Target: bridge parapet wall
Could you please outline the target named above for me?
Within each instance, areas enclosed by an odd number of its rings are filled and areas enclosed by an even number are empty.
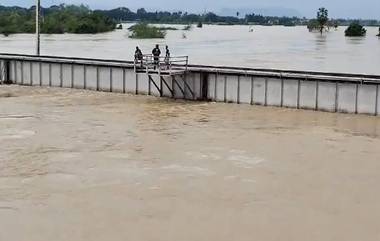
[[[336,73],[327,73],[266,69],[260,69],[190,65],[187,72],[177,76],[160,76],[134,72],[134,62],[128,61],[42,56],[0,54],[0,84],[9,81],[15,84],[34,86],[46,86],[85,89],[99,91],[160,96],[182,99],[235,103],[315,110],[322,111],[379,115],[380,111],[380,97],[379,92],[380,76]]]

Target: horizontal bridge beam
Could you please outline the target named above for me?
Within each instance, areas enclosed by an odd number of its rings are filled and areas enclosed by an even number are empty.
[[[376,84],[380,83],[380,75],[348,74],[350,73],[334,73],[324,72],[302,71],[284,70],[276,69],[265,69],[249,68],[237,67],[219,66],[197,65],[188,65],[188,72],[199,73],[209,73],[231,75],[250,76],[269,77],[288,79],[296,79],[309,80],[346,82],[363,83]],[[111,67],[130,68],[134,68],[134,61],[129,61],[118,60],[85,58],[71,57],[49,56],[44,56],[24,55],[18,54],[0,53],[0,59],[7,60],[25,61],[70,64],[76,64]]]

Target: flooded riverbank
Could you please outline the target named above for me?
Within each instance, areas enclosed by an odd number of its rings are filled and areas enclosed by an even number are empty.
[[[95,92],[80,90],[10,86],[0,86],[0,240],[76,240],[227,240],[308,240],[312,241],[341,240],[379,240],[380,196],[376,192],[380,168],[380,117],[325,113],[255,106],[177,101],[150,97]]]

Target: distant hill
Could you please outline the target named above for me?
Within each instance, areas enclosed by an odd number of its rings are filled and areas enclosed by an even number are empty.
[[[251,14],[254,13],[257,15],[268,16],[272,16],[299,17],[303,17],[303,15],[295,9],[278,7],[272,7],[268,8],[224,8],[222,9],[217,13],[223,16],[236,16],[236,13],[239,12],[240,16],[243,17],[247,14]]]

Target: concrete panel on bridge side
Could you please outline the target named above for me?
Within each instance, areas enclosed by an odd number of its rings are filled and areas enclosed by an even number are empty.
[[[334,112],[336,108],[336,99],[337,89],[336,91],[337,84],[334,82],[319,82],[318,89],[318,110],[332,112]]]
[[[112,68],[110,67],[99,67],[99,90],[101,91],[110,92],[111,88],[111,74]]]
[[[266,104],[270,106],[281,106],[282,104],[282,80],[280,79],[267,78],[267,99]]]
[[[251,100],[252,94],[252,77],[246,76],[241,76],[240,78],[239,95],[240,103],[251,104],[252,98]]]
[[[230,75],[232,76],[226,76],[226,102],[231,103],[238,103],[238,98],[239,78],[238,76],[234,76]]]
[[[61,85],[62,76],[61,75],[61,64],[51,64],[51,85],[55,87],[60,87]]]
[[[355,113],[356,111],[356,92],[357,86],[356,84],[344,83],[339,83],[338,86],[338,97],[337,101],[338,105],[338,112],[349,113]]]
[[[253,80],[253,104],[260,105],[265,105],[266,103],[266,79],[261,77],[254,77]]]
[[[73,69],[72,65],[64,64],[62,66],[62,79],[63,87],[70,88],[72,87],[72,67]]]
[[[225,90],[226,84],[226,76],[224,75],[219,75],[218,73],[217,77],[216,82],[217,80],[216,87],[216,101],[220,102],[224,102],[225,100],[225,94],[226,88]]]
[[[111,90],[112,92],[123,93],[124,91],[124,80],[123,69],[121,68],[112,68],[112,75]]]
[[[82,65],[74,65],[73,72],[74,70],[73,77],[73,82],[74,88],[83,89],[84,87],[84,74],[85,76],[84,69],[85,67]]]
[[[290,79],[286,79],[284,80],[283,89],[283,105],[284,107],[297,108],[298,98],[298,94],[299,82],[298,80]]]
[[[363,84],[365,85],[358,85],[358,97],[357,108],[357,112],[361,114],[369,114],[374,115],[376,114],[377,90],[377,85],[367,85]]]
[[[299,107],[303,109],[310,109],[315,110],[317,106],[317,82],[315,81],[300,81],[300,85],[299,94],[300,92],[299,101]]]
[[[97,90],[97,80],[98,76],[97,71],[97,67],[93,66],[86,66],[85,68],[86,72],[85,77],[86,75],[85,83],[86,89],[93,90]]]

